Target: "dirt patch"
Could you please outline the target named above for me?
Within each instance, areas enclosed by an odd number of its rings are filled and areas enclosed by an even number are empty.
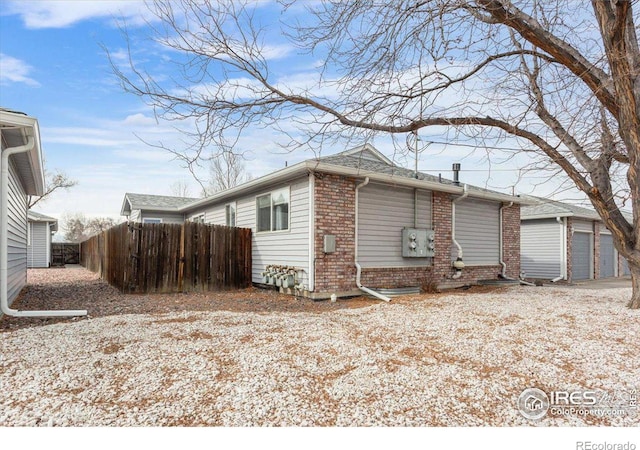
[[[20,296],[12,305],[13,309],[26,310],[61,309],[86,309],[90,318],[129,314],[150,314],[155,315],[185,311],[225,311],[266,313],[289,312],[329,312],[342,309],[362,308],[379,303],[379,301],[362,297],[340,300],[334,303],[327,301],[314,301],[309,299],[280,294],[274,291],[254,288],[231,291],[197,293],[138,295],[123,294],[100,279],[97,275],[82,268],[54,268],[50,269],[28,269],[28,284]],[[4,315],[0,320],[0,332],[55,323],[83,320],[79,318],[15,318]],[[184,321],[197,320],[197,318],[176,318],[168,320]]]

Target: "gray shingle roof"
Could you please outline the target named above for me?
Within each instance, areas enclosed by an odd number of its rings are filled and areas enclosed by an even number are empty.
[[[342,152],[334,155],[318,158],[317,161],[324,163],[358,169],[367,172],[379,173],[407,178],[422,180],[441,183],[445,185],[455,185],[454,181],[444,178],[424,173],[418,171],[417,176],[415,171],[394,164],[367,144],[359,149]],[[499,193],[499,192],[486,189],[477,186],[467,185],[469,191],[493,193]],[[460,185],[465,184],[461,182]]]
[[[599,214],[595,211],[591,209],[558,201],[539,197],[527,196],[527,197],[540,202],[535,205],[523,206],[521,210],[521,219],[543,218],[562,217],[573,217],[591,220],[601,220]],[[630,213],[622,212],[627,220],[632,220]]]
[[[129,202],[131,209],[150,209],[159,208],[164,209],[179,208],[200,199],[195,198],[179,197],[142,194],[130,193],[126,193],[125,197]]]

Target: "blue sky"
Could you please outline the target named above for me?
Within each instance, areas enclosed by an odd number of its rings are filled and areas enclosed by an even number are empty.
[[[106,216],[118,218],[125,192],[170,195],[170,184],[179,181],[191,183],[191,193],[197,197],[198,189],[187,171],[167,152],[147,145],[140,139],[178,143],[179,136],[168,124],[156,123],[152,112],[139,98],[123,92],[111,69],[103,46],[109,49],[116,61],[124,56],[124,41],[115,19],[125,19],[138,56],[143,55],[147,63],[161,67],[173,57],[169,51],[145,39],[150,33],[146,20],[153,20],[142,2],[134,1],[47,1],[5,1],[0,16],[0,106],[38,117],[47,169],[61,169],[80,184],[65,192],[59,192],[35,209],[59,219],[66,213],[82,213],[89,217]],[[419,168],[451,178],[450,170],[452,162],[463,162],[462,181],[510,193],[518,177],[518,159],[498,166],[489,166],[482,151],[473,153],[471,147],[432,144],[421,153]],[[244,145],[251,153],[246,169],[256,178],[283,166],[285,161],[290,165],[313,155],[303,151],[282,155],[276,144],[278,137],[263,129],[243,136]],[[273,62],[275,69],[283,72],[292,80],[309,70],[313,61],[304,59],[282,40],[276,38],[273,47],[278,53]],[[372,143],[390,156],[394,149],[389,139],[380,138]],[[531,178],[517,183],[516,193],[532,193],[534,189]],[[535,191],[539,196],[553,192],[555,186],[550,184]],[[267,2],[261,12],[266,15],[274,13]],[[330,154],[342,148],[327,148],[323,153]],[[411,168],[413,161],[399,160]],[[442,141],[442,136],[432,139]]]

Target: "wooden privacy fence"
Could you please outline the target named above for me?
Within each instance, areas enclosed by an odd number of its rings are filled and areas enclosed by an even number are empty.
[[[229,288],[243,288],[251,285],[251,230],[247,229],[188,222],[181,224],[143,224],[131,222],[118,225],[81,243],[80,250],[81,265],[98,274],[106,281],[126,293],[155,293],[217,290]]]

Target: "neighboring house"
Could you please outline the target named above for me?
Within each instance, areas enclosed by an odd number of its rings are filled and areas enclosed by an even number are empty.
[[[199,199],[193,198],[189,198],[153,195],[126,193],[121,210],[121,215],[126,216],[129,221],[147,223],[182,223],[184,220],[184,214],[177,212],[181,207],[194,202]]]
[[[43,268],[50,267],[51,263],[51,248],[52,236],[58,229],[57,219],[29,210],[27,216],[28,221],[27,246],[27,268]]]
[[[527,278],[576,281],[630,275],[625,259],[619,256],[613,244],[613,238],[596,212],[589,209],[565,203],[541,198],[529,197],[538,204],[523,207],[521,213],[521,261],[522,269]]]
[[[279,265],[294,267],[297,275],[296,285],[312,298],[325,298],[332,294],[343,296],[359,294],[358,283],[373,289],[417,286],[431,282],[443,287],[473,283],[481,279],[497,279],[502,272],[506,277],[518,278],[520,271],[520,203],[527,202],[521,198],[470,186],[466,188],[451,181],[398,167],[369,144],[331,156],[308,160],[205,198],[170,208],[164,199],[161,204],[149,204],[134,217],[131,194],[126,195],[122,213],[139,222],[162,211],[175,219],[251,228],[253,232],[253,282],[264,283],[266,266]],[[451,266],[459,254],[452,237],[452,230],[463,251],[464,268],[460,273]],[[435,246],[435,254],[431,253],[431,245]]]
[[[26,283],[27,265],[27,195],[42,195],[44,191],[44,182],[39,127],[36,119],[21,113],[0,109],[0,137],[2,158],[0,164],[0,210],[1,214],[0,223],[0,296],[3,304],[10,305],[17,296]]]

